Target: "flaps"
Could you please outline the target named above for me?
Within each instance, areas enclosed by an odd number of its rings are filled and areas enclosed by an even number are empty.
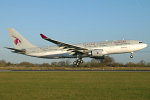
[[[89,49],[78,46],[66,43],[55,40],[48,38],[44,35],[42,34],[40,34],[42,38],[46,40],[55,44],[62,49],[64,49],[71,52],[71,54],[82,53],[86,53]]]

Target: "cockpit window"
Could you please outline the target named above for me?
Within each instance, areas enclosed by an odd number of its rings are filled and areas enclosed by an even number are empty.
[[[142,43],[144,42],[140,42],[138,43]]]

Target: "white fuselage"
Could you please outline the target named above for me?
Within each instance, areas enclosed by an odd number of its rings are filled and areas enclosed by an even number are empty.
[[[132,40],[120,40],[118,41],[110,41],[100,42],[88,43],[80,44],[76,44],[76,46],[78,46],[89,49],[90,50],[94,50],[99,49],[103,50],[102,54],[104,55],[113,54],[125,53],[137,51],[142,49],[146,47],[147,45],[147,44],[140,42],[142,41]],[[30,48],[26,49],[26,51],[25,55],[37,57],[44,58],[52,59],[63,58],[76,58],[76,55],[72,55],[71,52],[61,48],[57,46],[54,46],[50,47],[42,47]],[[83,54],[82,57],[90,57],[90,55]]]

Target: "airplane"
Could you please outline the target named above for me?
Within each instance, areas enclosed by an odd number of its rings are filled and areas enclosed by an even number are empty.
[[[14,53],[16,53],[34,57],[50,59],[67,58],[77,58],[77,60],[72,63],[77,66],[84,62],[83,61],[82,58],[88,57],[98,59],[104,59],[105,55],[115,54],[126,53],[131,53],[130,58],[133,58],[133,52],[143,49],[148,45],[142,42],[143,41],[133,40],[117,40],[111,41],[97,42],[78,44],[70,44],[62,42],[49,38],[42,34],[40,34],[42,38],[43,39],[53,43],[57,45],[57,46],[39,47],[36,46],[32,44],[28,41],[20,34],[14,29],[12,28],[7,28],[7,30],[15,48],[5,47],[5,48],[9,49]]]

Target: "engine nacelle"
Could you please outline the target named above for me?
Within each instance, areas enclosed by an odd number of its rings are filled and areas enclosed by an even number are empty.
[[[103,57],[104,56],[103,53],[103,49],[95,49],[91,51],[90,50],[89,54],[92,58]]]

